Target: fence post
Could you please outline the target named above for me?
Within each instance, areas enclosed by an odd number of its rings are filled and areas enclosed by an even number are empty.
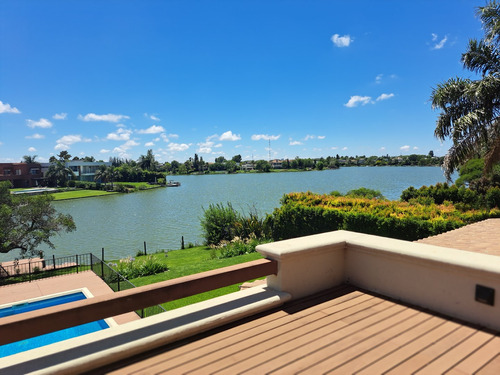
[[[76,257],[76,271],[78,272],[76,272],[78,275],[79,268],[78,255],[74,256]]]
[[[29,282],[31,282],[31,257],[28,262],[28,267],[29,273],[28,271],[29,278]]]
[[[181,249],[184,250],[185,248],[184,240],[184,236],[182,236],[181,239]]]
[[[121,277],[119,276],[117,277],[118,281],[117,286],[118,291],[120,291],[120,281]]]
[[[92,253],[89,253],[90,255],[89,254],[90,258],[90,263],[91,271],[93,271],[93,257]]]
[[[55,256],[54,253],[52,257],[53,259],[53,268],[55,271],[56,267]]]
[[[101,266],[101,276],[104,280],[104,248],[102,248]]]
[[[146,241],[144,241],[144,255],[147,255],[147,250]]]

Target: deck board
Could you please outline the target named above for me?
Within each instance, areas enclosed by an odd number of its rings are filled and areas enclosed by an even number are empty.
[[[208,332],[104,368],[94,373],[137,374],[260,374],[335,373],[344,374],[413,373],[419,371],[423,374],[447,373],[451,374],[494,373],[500,365],[500,339],[497,332],[491,332],[388,299],[350,286],[342,286],[303,300],[291,302],[282,307]]]

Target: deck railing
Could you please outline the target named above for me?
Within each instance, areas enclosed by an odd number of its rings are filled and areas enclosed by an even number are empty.
[[[0,346],[9,343],[82,324],[114,316],[197,294],[257,278],[270,275],[276,275],[278,271],[278,264],[275,260],[262,259],[245,263],[192,275],[126,290],[85,300],[65,304],[27,313],[2,318],[0,325]]]

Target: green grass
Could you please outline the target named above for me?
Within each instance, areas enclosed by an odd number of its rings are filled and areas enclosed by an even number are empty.
[[[55,201],[73,199],[81,198],[94,197],[107,195],[114,194],[118,194],[115,192],[109,192],[98,190],[70,190],[72,191],[67,191],[55,193],[51,194],[53,195]]]
[[[262,255],[256,252],[230,258],[222,259],[211,259],[211,250],[207,247],[202,246],[181,250],[174,250],[167,253],[157,253],[152,255],[160,261],[165,262],[168,266],[170,271],[150,276],[137,278],[130,280],[134,285],[139,286],[151,284],[180,277],[242,263],[262,258]],[[192,296],[162,304],[165,309],[170,310],[223,295],[238,291],[240,283]]]
[[[115,182],[112,184],[117,185],[127,185],[132,186],[135,188],[143,190],[144,189],[152,189],[161,187],[161,185],[158,185],[150,184],[146,182]]]

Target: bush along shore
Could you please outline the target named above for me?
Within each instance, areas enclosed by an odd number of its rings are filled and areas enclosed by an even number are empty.
[[[383,199],[348,196],[338,196],[338,194],[322,195],[309,192],[286,194],[281,201],[281,206],[266,218],[265,224],[274,241],[341,229],[412,241],[430,236],[436,235],[478,221],[493,217],[500,217],[500,210],[496,207],[475,208],[468,204],[457,201],[455,205],[450,201],[444,200],[437,205],[432,197],[423,193],[416,198],[412,198],[416,189],[410,189],[408,193],[403,195],[410,201],[390,201]]]

